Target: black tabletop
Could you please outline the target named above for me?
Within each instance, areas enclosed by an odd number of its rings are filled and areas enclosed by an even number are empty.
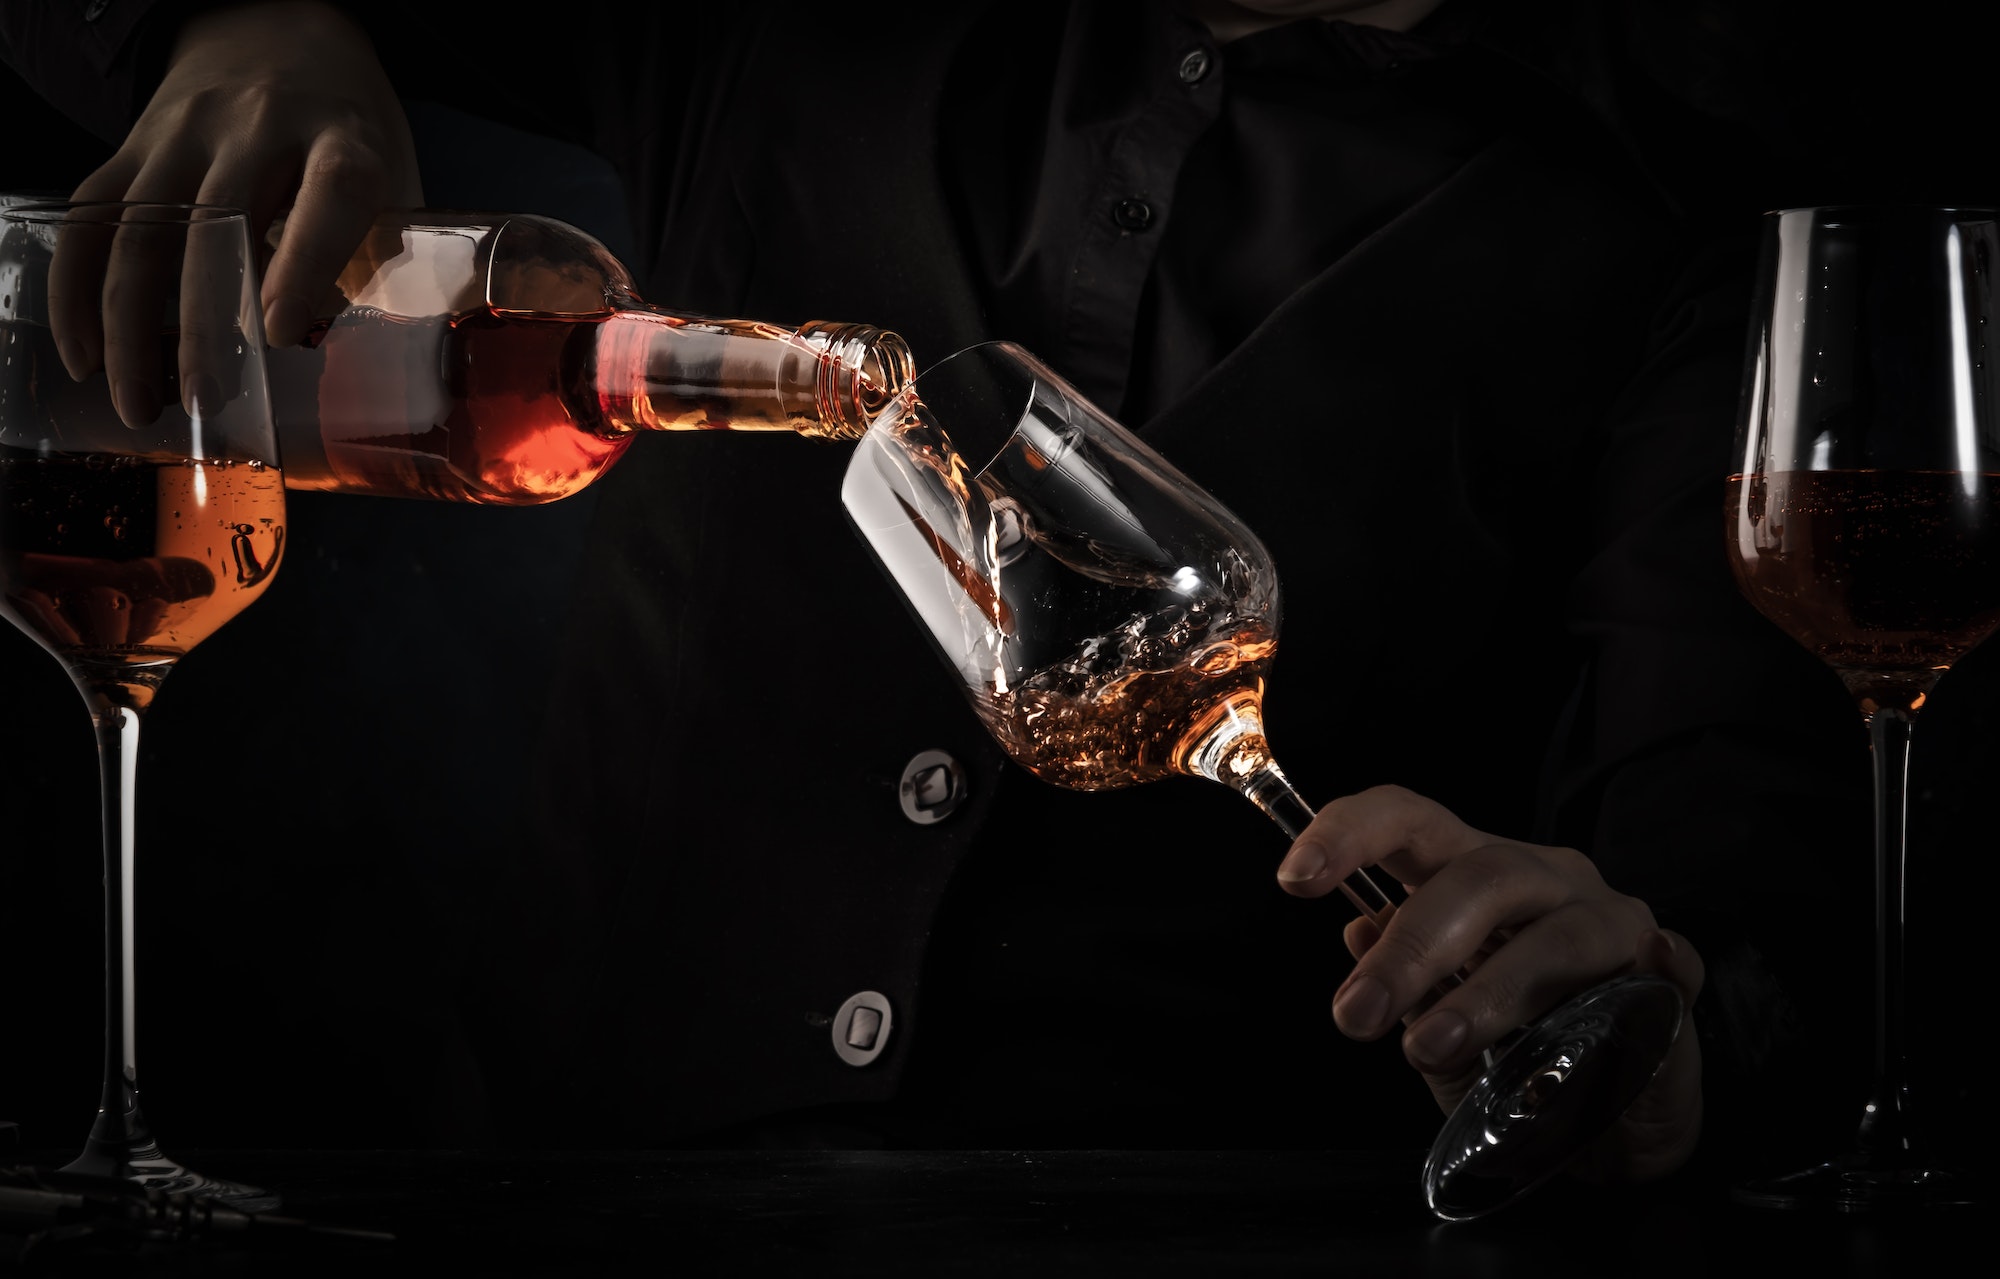
[[[1688,1182],[1637,1192],[1554,1184],[1519,1205],[1470,1223],[1440,1223],[1426,1212],[1417,1186],[1422,1153],[1270,1151],[732,1151],[529,1153],[179,1151],[190,1167],[280,1191],[283,1214],[318,1224],[392,1233],[392,1241],[281,1234],[121,1249],[102,1239],[46,1243],[0,1269],[24,1274],[319,1275],[481,1274],[1064,1275],[1350,1274],[1376,1276],[1724,1275],[1777,1266],[1802,1276],[1917,1274],[1976,1249],[1984,1230],[1978,1211],[1895,1218],[1779,1213],[1734,1206],[1723,1188]]]

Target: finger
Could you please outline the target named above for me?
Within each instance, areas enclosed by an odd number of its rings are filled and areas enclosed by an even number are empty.
[[[383,180],[379,168],[368,155],[336,135],[324,135],[312,146],[299,189],[286,220],[283,238],[265,275],[262,296],[267,341],[274,346],[294,345],[305,337],[312,321],[314,301],[328,293],[382,207]]]
[[[1439,985],[1463,969],[1496,932],[1539,919],[1575,900],[1578,886],[1531,846],[1493,845],[1463,853],[1396,909],[1368,956],[1357,964],[1335,997],[1335,1018],[1344,1034],[1363,1039],[1377,1038],[1407,1014],[1430,1001]]]
[[[1463,1068],[1471,1059],[1580,990],[1633,967],[1636,937],[1652,928],[1650,912],[1633,898],[1595,897],[1570,903],[1533,920],[1403,1033],[1404,1056],[1422,1072],[1441,1075]]]
[[[122,200],[142,167],[141,159],[136,155],[122,149],[103,165],[84,178],[73,190],[69,197],[69,202],[82,203]]]
[[[103,293],[104,368],[118,414],[128,427],[145,427],[157,419],[165,399],[162,335],[173,319],[169,309],[174,281],[181,273],[186,241],[181,227],[161,222],[157,206],[141,206],[128,210],[113,236],[106,266]]]
[[[1437,802],[1398,786],[1380,786],[1334,800],[1321,809],[1284,858],[1278,869],[1279,885],[1293,895],[1315,897],[1336,889],[1344,878],[1362,867],[1379,864],[1406,883],[1421,884],[1441,866],[1463,852],[1496,842],[1493,838],[1469,826]]]
[[[1348,922],[1343,932],[1343,939],[1351,956],[1358,961],[1380,940],[1381,929],[1374,920],[1364,915],[1357,915]]]
[[[1692,1005],[1706,978],[1703,961],[1684,937],[1667,930],[1652,930],[1640,936],[1635,955],[1635,968],[1667,977],[1682,989],[1686,1012],[1668,1056],[1645,1089],[1604,1136],[1594,1143],[1571,1169],[1577,1175],[1589,1181],[1648,1181],[1675,1171],[1692,1156],[1704,1122],[1699,1039],[1693,1024]]]
[[[101,308],[105,267],[115,235],[115,227],[95,222],[82,213],[67,217],[55,233],[47,275],[49,322],[64,367],[74,381],[83,382],[101,368],[104,343]]]
[[[103,340],[99,313],[104,263],[109,247],[109,234],[97,235],[84,228],[64,228],[49,266],[48,283],[51,327],[63,365],[73,381],[82,382],[101,367]],[[142,167],[139,156],[123,149],[86,177],[70,192],[71,203],[122,201]]]
[[[1654,929],[1641,936],[1636,951],[1635,966],[1637,970],[1667,977],[1681,990],[1685,1007],[1691,1008],[1705,984],[1705,963],[1683,936],[1671,930]]]
[[[19,576],[10,588],[8,601],[26,619],[33,623],[33,633],[60,646],[75,648],[84,646],[82,637],[71,620],[63,611],[62,601],[70,596],[68,590],[56,595],[38,588],[23,587],[19,583],[33,572],[33,562],[44,557],[29,553],[21,556]]]
[[[268,146],[250,145],[219,150],[194,199],[201,204],[243,210],[248,220],[248,233],[253,247],[264,240],[298,188],[301,177],[300,149],[286,145]]]
[[[131,621],[128,596],[114,585],[100,585],[64,593],[63,608],[77,619],[78,630],[92,638],[93,644],[111,646],[129,643]]]
[[[296,167],[283,148],[231,149],[220,154],[204,179],[196,201],[210,207],[241,210],[245,220],[206,222],[192,228],[181,283],[181,339],[178,356],[184,409],[212,413],[240,394],[246,341],[261,341],[261,321],[251,244],[275,218],[296,181]]]
[[[107,227],[90,225],[80,218],[62,228],[49,269],[48,282],[51,326],[63,364],[73,380],[82,381],[103,366],[106,339],[101,308],[115,234]],[[140,201],[173,202],[192,198],[207,157],[191,147],[157,151],[144,160],[123,150],[86,178],[72,192],[71,203]]]
[[[221,322],[202,312],[214,303],[206,287],[192,300],[197,312],[191,317],[171,304],[192,270],[199,281],[201,266],[186,260],[190,245],[185,224],[145,221],[166,211],[160,210],[135,212],[120,229],[104,274],[104,365],[119,414],[129,427],[150,424],[167,401],[193,402],[192,388],[179,375],[189,370],[190,360],[177,353],[174,364],[177,385],[167,388],[162,335],[170,326],[191,318],[197,327],[195,345],[205,342]],[[197,201],[213,170],[212,156],[205,147],[190,146],[153,154],[133,180],[126,199],[160,206]],[[211,379],[203,391],[212,402],[221,402],[220,379]]]
[[[205,420],[218,412],[241,392],[241,371],[255,332],[254,289],[249,267],[247,228],[243,217],[218,215],[191,222],[181,276],[180,333],[177,354],[182,406],[190,416]]]

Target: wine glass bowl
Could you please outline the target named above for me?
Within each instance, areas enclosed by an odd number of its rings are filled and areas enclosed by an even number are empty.
[[[1785,211],[1771,216],[1736,457],[1726,499],[1731,564],[1742,589],[1759,610],[1833,668],[1857,699],[1910,709],[2000,621],[2000,594],[1981,591],[2000,564],[2000,532],[1993,525],[1992,482],[2000,461],[1993,395],[2000,391],[1988,335],[1993,269],[2000,240],[1992,214],[1978,210],[1842,207]]]
[[[102,1104],[82,1153],[65,1171],[122,1177],[162,1190],[189,1192],[249,1211],[276,1205],[275,1195],[185,1169],[161,1152],[140,1109],[136,1062],[134,804],[141,720],[179,660],[267,591],[284,553],[285,499],[262,364],[263,341],[246,219],[234,210],[185,205],[24,204],[0,209],[0,613],[58,660],[86,700],[99,745],[105,858],[106,1052]]]
[[[1179,774],[1214,775],[1232,755],[1226,744],[1260,736],[1264,676],[1275,647],[1280,607],[1276,573],[1263,546],[1235,516],[1041,368],[1011,382],[975,352],[948,360],[859,444],[842,489],[847,511],[963,683],[981,720],[1014,760],[1045,781],[1074,790],[1106,790]],[[1017,422],[976,476],[963,463],[968,426],[993,421]]]
[[[2000,249],[2000,214],[1982,209],[1839,206],[1783,210],[1767,215],[1733,464],[1724,495],[1725,542],[1737,583],[1753,606],[1837,673],[1867,726],[1874,770],[1877,920],[1874,1085],[1860,1112],[1855,1149],[1792,1173],[1739,1185],[1736,1198],[1760,1206],[1860,1211],[1907,1204],[1933,1206],[1968,1202],[1966,1172],[1940,1164],[1911,1093],[1905,1003],[1907,789],[1912,725],[1947,671],[2000,624],[2000,426],[1991,319]]]
[[[1013,760],[1044,780],[1074,790],[1103,790],[1184,775],[1220,782],[1241,793],[1296,839],[1315,815],[1278,766],[1264,731],[1265,679],[1276,654],[1281,614],[1278,575],[1263,544],[1237,516],[1017,345],[990,342],[955,354],[922,373],[857,444],[841,487],[848,517],[967,694],[980,719]],[[1514,1201],[1558,1171],[1589,1141],[1615,1121],[1662,1063],[1682,1020],[1681,994],[1666,979],[1637,973],[1590,990],[1520,1033],[1440,1130],[1423,1178],[1431,1209],[1448,1220],[1478,1216]],[[1396,901],[1364,870],[1339,885],[1355,908],[1385,926]]]

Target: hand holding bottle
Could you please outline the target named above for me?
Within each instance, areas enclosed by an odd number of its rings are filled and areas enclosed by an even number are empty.
[[[1412,889],[1381,930],[1364,915],[1347,924],[1346,943],[1358,962],[1333,1001],[1335,1021],[1349,1037],[1372,1041],[1402,1022],[1404,1052],[1449,1112],[1482,1069],[1481,1052],[1576,992],[1614,975],[1643,969],[1675,982],[1690,1010],[1705,978],[1703,962],[1686,940],[1659,928],[1645,902],[1612,890],[1582,853],[1496,837],[1472,828],[1438,803],[1399,787],[1382,785],[1324,805],[1278,868],[1279,885],[1294,896],[1322,897],[1359,867],[1379,865]],[[1672,1172],[1691,1155],[1702,1124],[1701,1064],[1697,1037],[1685,1027],[1648,1087],[1575,1169],[1602,1180],[1644,1180]],[[1468,973],[1462,985],[1431,1002],[1439,981],[1456,970]]]
[[[376,215],[386,207],[422,205],[414,147],[399,101],[366,35],[335,7],[312,0],[274,0],[196,14],[179,33],[160,85],[114,157],[77,186],[74,200],[192,202],[243,209],[256,242],[282,214],[285,232],[263,273],[261,296],[267,338],[274,347],[297,344]],[[205,279],[203,264],[122,235],[68,254],[50,287],[63,289],[61,348],[66,369],[79,380],[103,366],[113,387],[130,387],[117,401],[129,426],[150,420],[169,388],[157,349],[124,340],[123,315],[144,312],[134,300],[161,294],[169,272],[178,281]],[[187,366],[184,352],[177,393],[188,406],[208,371]],[[199,323],[205,298],[235,300],[234,289],[195,289],[187,302]]]

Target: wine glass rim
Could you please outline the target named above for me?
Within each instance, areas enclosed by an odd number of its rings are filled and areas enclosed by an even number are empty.
[[[1765,213],[1766,219],[1802,214],[1829,214],[1875,216],[1923,214],[1928,215],[1971,215],[2000,218],[2000,206],[1961,204],[1930,204],[1918,202],[1838,202],[1826,204],[1787,206],[1769,209]]]
[[[998,359],[1033,385],[1054,385],[1058,391],[1070,392],[1057,373],[1029,349],[1010,339],[986,339],[958,349],[937,360],[917,374],[898,396],[904,405],[920,404],[927,383],[933,390],[939,382],[933,375],[967,357],[975,357],[973,364],[982,359]],[[1020,430],[1020,419],[995,438],[980,437],[980,455],[975,465],[971,452],[962,455],[976,477],[986,474]]]
[[[1007,354],[1011,357],[1024,357],[1036,364],[1042,363],[1036,356],[1018,343],[1007,339],[987,339],[957,349],[939,358],[923,369],[912,380],[912,384],[930,373],[965,356],[972,355]]]
[[[237,207],[193,202],[159,201],[68,201],[51,199],[30,201],[0,208],[0,218],[42,224],[64,221],[99,221],[124,225],[182,225],[199,221],[218,222],[235,219],[247,222],[247,212]],[[151,216],[129,216],[133,210],[159,211]],[[101,216],[78,218],[77,214],[97,214]]]

